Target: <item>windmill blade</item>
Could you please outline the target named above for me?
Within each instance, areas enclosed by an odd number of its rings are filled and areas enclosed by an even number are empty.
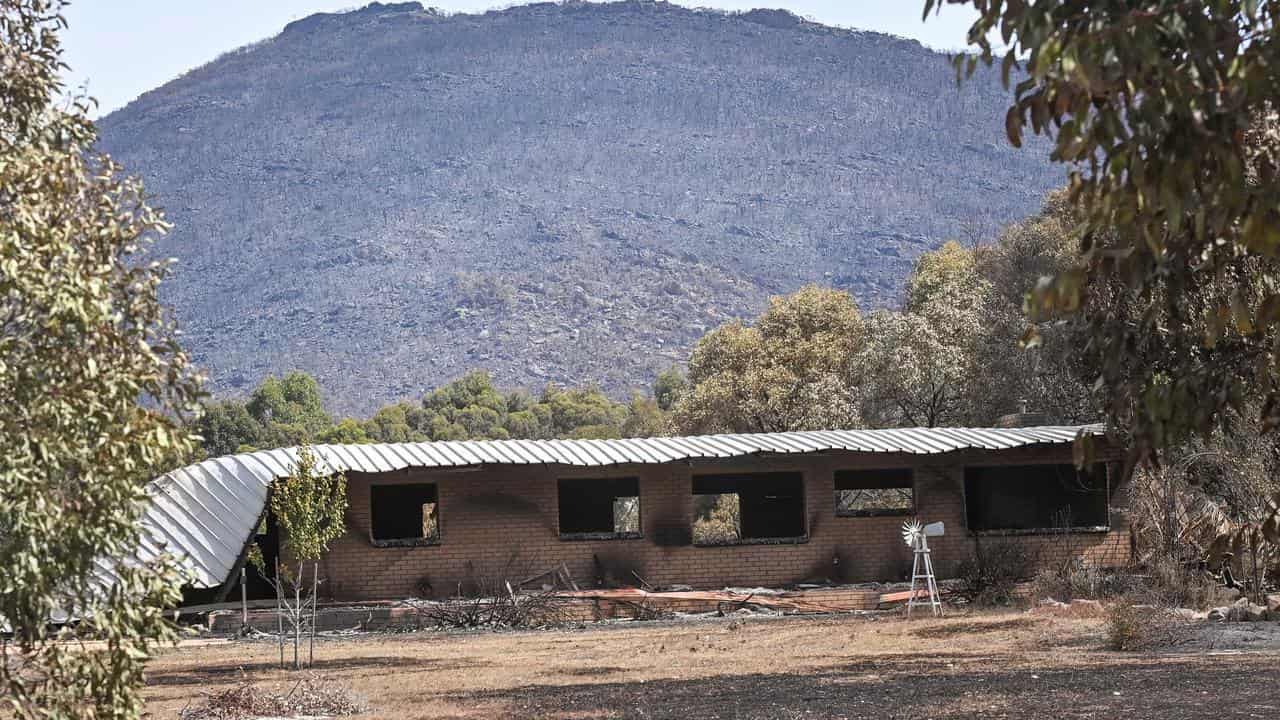
[[[913,520],[903,523],[902,531],[903,539],[905,544],[910,547],[916,547],[922,534],[923,530],[922,526],[918,520]]]

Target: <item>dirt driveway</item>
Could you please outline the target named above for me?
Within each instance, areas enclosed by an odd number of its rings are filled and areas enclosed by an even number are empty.
[[[1120,653],[1104,650],[1101,621],[1046,617],[1011,612],[909,621],[896,618],[818,617],[724,619],[666,623],[632,623],[558,631],[456,634],[427,633],[328,640],[317,646],[316,674],[345,682],[367,698],[371,712],[361,717],[406,720],[417,718],[694,718],[698,720],[764,718],[1024,718],[1274,718],[1280,715],[1276,651],[1177,651],[1157,653]],[[166,652],[148,665],[148,717],[170,719],[205,691],[247,680],[288,689],[297,675],[274,669],[275,645],[247,641],[186,647]]]

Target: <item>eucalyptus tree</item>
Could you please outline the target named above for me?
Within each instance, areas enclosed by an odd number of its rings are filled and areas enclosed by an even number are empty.
[[[143,660],[155,644],[175,637],[163,610],[178,601],[178,576],[162,556],[149,563],[114,562],[114,582],[105,581],[98,562],[130,557],[137,548],[144,485],[157,469],[179,464],[195,447],[180,420],[194,412],[200,386],[156,296],[166,265],[145,259],[139,252],[167,227],[159,213],[146,204],[141,184],[94,150],[95,130],[87,116],[90,100],[58,100],[63,3],[56,0],[0,0],[0,318],[0,551],[0,658],[0,714],[29,718],[136,718],[140,715]]]
[[[1280,364],[1276,328],[1280,320],[1280,140],[1280,37],[1276,25],[1280,4],[1272,1],[1103,0],[1036,2],[992,2],[988,0],[925,0],[925,17],[944,4],[970,5],[978,12],[967,37],[976,52],[954,58],[961,78],[998,60],[1015,93],[1004,122],[1009,141],[1019,146],[1028,132],[1051,138],[1051,159],[1069,167],[1068,197],[1079,213],[1077,257],[1070,267],[1038,282],[1028,297],[1031,320],[1078,316],[1086,325],[1090,353],[1101,360],[1098,374],[1111,420],[1131,433],[1136,458],[1147,458],[1194,435],[1210,433],[1229,410],[1242,408],[1259,396],[1264,431],[1280,423]],[[1091,296],[1090,287],[1114,281],[1117,291]],[[1024,338],[1029,345],[1039,341],[1034,326]],[[992,37],[1006,46],[998,58]]]
[[[287,562],[272,569],[264,567],[261,552],[255,545],[250,551],[250,559],[275,588],[293,639],[293,667],[302,669],[301,642],[303,635],[310,633],[310,665],[314,658],[315,611],[318,600],[318,562],[331,543],[346,534],[345,515],[348,506],[346,477],[343,473],[332,471],[307,444],[297,448],[297,458],[290,475],[275,482],[271,488],[270,503],[271,513],[278,523],[283,541],[282,549]],[[281,652],[281,665],[284,665],[284,632],[279,637]],[[307,589],[306,572],[308,564],[312,572],[311,586]]]
[[[974,395],[974,378],[981,373],[977,350],[985,342],[1012,344],[1012,339],[987,337],[988,321],[983,312],[991,287],[977,268],[974,251],[953,241],[921,256],[907,281],[905,303],[900,311],[880,310],[867,318],[867,341],[859,354],[858,365],[864,415],[875,426],[926,426],[984,424],[990,420],[987,401]]]
[[[860,426],[861,421],[856,387],[850,382],[855,373],[855,360],[865,339],[864,321],[853,298],[847,292],[810,285],[790,295],[774,297],[754,326],[734,321],[707,333],[695,346],[689,366],[687,386],[679,392],[672,410],[672,424],[679,433],[725,432],[766,432]]]

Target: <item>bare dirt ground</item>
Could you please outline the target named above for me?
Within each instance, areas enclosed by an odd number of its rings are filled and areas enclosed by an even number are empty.
[[[372,635],[317,643],[315,675],[345,682],[367,699],[370,710],[362,718],[414,719],[547,718],[578,720],[601,718],[789,719],[812,718],[1029,718],[1275,718],[1280,712],[1280,686],[1276,674],[1280,643],[1244,640],[1243,649],[1212,649],[1202,642],[1155,653],[1122,653],[1105,650],[1102,620],[1062,618],[1008,612],[958,615],[936,620],[846,616],[726,619],[665,623],[628,623],[552,631]],[[148,665],[148,717],[169,720],[208,691],[247,681],[287,689],[300,676],[275,668],[276,646],[267,641],[235,641],[199,644],[167,651]]]

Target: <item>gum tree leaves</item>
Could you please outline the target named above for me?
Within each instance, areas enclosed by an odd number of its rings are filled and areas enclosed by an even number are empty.
[[[138,718],[142,661],[155,644],[175,637],[162,609],[178,602],[178,579],[163,555],[144,564],[115,563],[115,582],[104,584],[102,562],[133,555],[144,485],[161,468],[182,464],[195,445],[179,421],[194,412],[199,387],[156,295],[166,266],[141,260],[137,252],[166,227],[160,214],[146,204],[141,185],[92,149],[96,132],[85,114],[88,101],[73,100],[68,111],[57,101],[62,3],[55,0],[0,0],[0,283],[0,508],[0,624],[12,631],[0,667],[0,703],[20,718]],[[56,627],[47,621],[69,616],[79,622]],[[101,640],[86,647],[69,640]]]
[[[1276,331],[1277,251],[1280,247],[1280,118],[1274,101],[1280,96],[1280,39],[1275,28],[1277,4],[1234,0],[1206,4],[1164,0],[1133,2],[1040,3],[945,0],[949,4],[972,5],[979,13],[967,36],[978,52],[954,59],[960,77],[997,58],[988,36],[997,31],[1008,49],[1001,61],[1015,94],[1005,120],[1010,142],[1018,146],[1026,129],[1053,139],[1052,159],[1069,167],[1069,198],[1082,215],[1075,231],[1081,246],[1076,266],[1033,287],[1027,310],[1031,320],[1078,315],[1088,323],[1093,354],[1105,359],[1099,377],[1107,392],[1110,419],[1132,432],[1137,455],[1144,457],[1196,433],[1207,433],[1227,408],[1238,408],[1248,395],[1261,394],[1267,426],[1278,421]],[[1108,306],[1086,303],[1089,286],[1115,279],[1127,288],[1128,317],[1120,317]],[[1173,339],[1180,353],[1165,353],[1160,364],[1141,364],[1143,352]],[[926,17],[944,2],[927,0]]]

